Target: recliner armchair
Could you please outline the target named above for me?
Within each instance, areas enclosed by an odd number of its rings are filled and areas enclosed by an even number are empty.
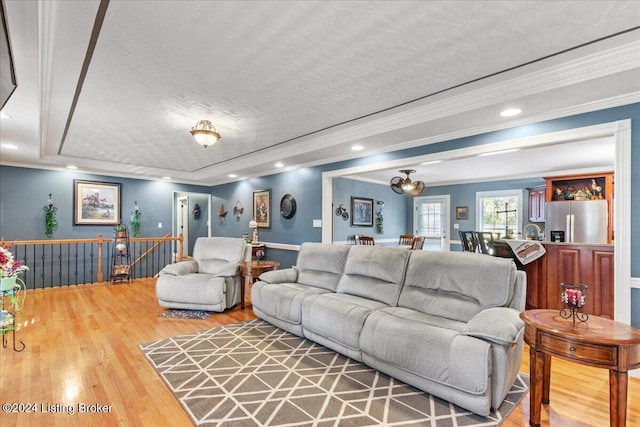
[[[251,249],[242,238],[214,237],[201,237],[196,240],[193,251],[193,259],[167,265],[159,274],[156,284],[156,294],[162,307],[170,308],[200,310],[221,312],[230,307],[240,302],[240,293],[241,279],[238,265],[243,261],[251,258]]]

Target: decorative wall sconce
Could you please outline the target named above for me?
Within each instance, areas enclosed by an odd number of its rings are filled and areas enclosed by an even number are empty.
[[[238,221],[242,215],[244,211],[244,208],[240,201],[238,200],[235,205],[233,211],[234,215]]]
[[[52,237],[54,229],[55,231],[58,225],[56,217],[57,207],[54,206],[54,203],[52,198],[52,194],[50,192],[49,197],[47,204],[43,209],[45,212],[45,233],[47,237]]]
[[[132,213],[131,214],[131,222],[132,228],[134,235],[134,237],[138,237],[140,236],[141,224],[141,212],[137,203],[135,200],[134,205],[134,209]]]
[[[378,209],[376,213],[376,233],[381,234],[383,234],[383,215],[384,201],[377,201]]]

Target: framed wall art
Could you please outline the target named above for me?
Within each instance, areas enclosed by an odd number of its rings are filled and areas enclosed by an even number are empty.
[[[271,218],[271,189],[266,190],[253,191],[253,217],[257,223],[259,228],[270,228]]]
[[[369,198],[356,197],[352,196],[351,199],[351,226],[373,226],[373,199]]]
[[[457,207],[456,208],[456,220],[468,220],[469,218],[469,207],[467,206],[459,206]]]
[[[121,219],[121,185],[116,183],[98,182],[92,181],[74,180],[73,202],[74,204],[74,225],[116,225],[120,223]]]

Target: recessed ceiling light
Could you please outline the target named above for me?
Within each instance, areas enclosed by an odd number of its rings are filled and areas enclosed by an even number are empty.
[[[443,162],[443,160],[432,160],[430,161],[422,162],[421,165],[428,165],[435,164]]]
[[[364,149],[365,148],[361,145],[354,145],[350,148],[354,151],[360,151]]]
[[[281,168],[285,166],[284,165],[282,162],[278,162],[273,165],[277,168]]]
[[[500,116],[505,117],[510,117],[515,116],[521,113],[522,111],[521,109],[517,108],[511,108],[503,110],[500,114]]]
[[[77,170],[78,168],[76,166],[72,165],[68,165],[67,168],[68,169],[73,170]]]
[[[169,176],[163,176],[162,179],[166,180],[170,180],[173,179]]]
[[[19,148],[16,145],[12,144],[5,143],[0,145],[2,146],[1,147],[6,149],[10,149],[14,150]]]
[[[237,174],[234,174],[232,173],[227,176],[230,178],[236,178],[237,176]]]
[[[482,153],[477,156],[490,156],[495,155],[502,154],[519,151],[521,149],[519,148],[514,148],[512,149],[508,149],[490,152]]]
[[[0,113],[0,118],[5,119],[11,118],[11,116],[5,113],[1,112]]]

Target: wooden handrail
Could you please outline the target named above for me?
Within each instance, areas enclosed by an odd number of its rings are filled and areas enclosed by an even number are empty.
[[[102,257],[103,249],[102,247],[105,241],[109,241],[112,239],[105,239],[101,233],[96,238],[84,239],[29,240],[24,240],[6,241],[4,237],[0,238],[0,246],[4,247],[8,246],[45,245],[58,244],[62,245],[82,243],[97,243],[98,253],[97,259],[98,263],[97,270],[97,281],[102,282],[104,277]],[[140,242],[156,242],[153,246],[138,258],[131,266],[135,265],[139,261],[159,245],[162,241],[174,241],[178,242],[177,261],[183,260],[183,247],[184,237],[181,233],[178,237],[170,237],[170,232],[164,236],[160,237],[138,237],[130,238],[129,241]]]
[[[156,243],[154,244],[142,254],[135,260],[131,263],[130,268],[132,268],[141,260],[146,257],[149,253],[153,252],[154,249],[160,245],[161,241],[156,241]],[[162,237],[166,238],[171,235],[171,232],[169,232],[164,236]],[[156,240],[158,239],[153,239]]]

